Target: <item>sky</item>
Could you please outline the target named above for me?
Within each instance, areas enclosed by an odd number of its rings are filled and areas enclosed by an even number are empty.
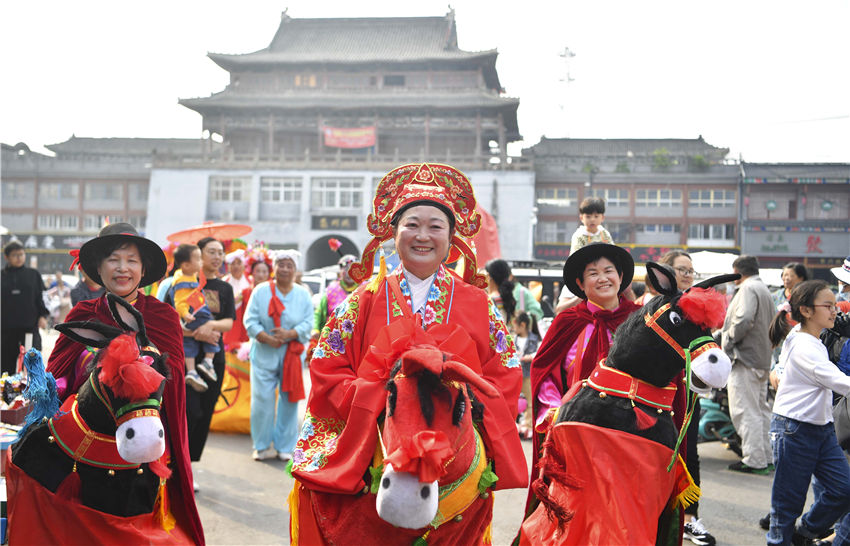
[[[850,48],[846,40],[850,15],[850,0],[786,1],[739,0],[543,1],[453,0],[460,48],[470,51],[498,49],[497,70],[506,95],[519,98],[518,122],[524,140],[508,149],[514,155],[542,138],[703,138],[711,145],[730,149],[729,158],[755,162],[850,162]],[[444,16],[450,7],[445,1],[232,0],[150,0],[143,2],[33,0],[0,3],[0,41],[3,82],[0,86],[0,141],[9,145],[24,141],[33,151],[48,152],[43,147],[72,137],[127,137],[200,138],[201,115],[177,104],[178,98],[203,97],[225,89],[229,74],[206,57],[208,52],[239,54],[266,48],[278,27],[283,9],[294,18],[337,17]],[[568,48],[575,56],[562,56]]]

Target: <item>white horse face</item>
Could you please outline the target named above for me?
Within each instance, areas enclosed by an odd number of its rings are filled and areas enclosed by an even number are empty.
[[[714,347],[702,353],[696,358],[692,360],[691,367],[692,379],[691,390],[700,394],[706,394],[713,388],[722,388],[726,385],[731,369],[731,362],[729,358],[720,348]]]
[[[162,423],[158,417],[150,416],[144,416],[131,419],[123,423],[117,428],[115,436],[119,455],[128,462],[136,464],[147,463],[157,460],[163,455],[165,448],[165,435]]]
[[[439,499],[438,481],[427,483],[418,481],[417,476],[409,473],[397,472],[393,469],[391,464],[387,464],[381,477],[381,481],[376,500],[376,507],[378,515],[385,521],[397,527],[412,529],[422,528],[431,523],[437,514]]]

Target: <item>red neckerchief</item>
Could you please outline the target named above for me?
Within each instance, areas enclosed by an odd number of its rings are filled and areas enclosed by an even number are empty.
[[[268,314],[274,322],[276,328],[281,327],[281,315],[286,308],[276,293],[276,289],[274,279],[268,280],[271,291],[271,297],[268,308]]]

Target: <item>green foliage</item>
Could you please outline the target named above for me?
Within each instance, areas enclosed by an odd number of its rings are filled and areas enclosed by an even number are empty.
[[[668,170],[673,163],[668,150],[662,147],[653,151],[653,170],[664,171]]]
[[[598,172],[599,169],[595,165],[590,162],[586,162],[581,171],[585,173]]]
[[[615,169],[616,174],[617,173],[629,173],[630,169],[628,165],[625,161],[619,161]]]
[[[704,156],[700,155],[696,155],[690,158],[689,167],[692,172],[704,172],[708,170],[711,164],[706,160]]]

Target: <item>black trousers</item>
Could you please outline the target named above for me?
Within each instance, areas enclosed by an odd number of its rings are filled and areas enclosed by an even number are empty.
[[[199,392],[186,385],[186,403],[188,439],[191,462],[199,461],[203,452],[208,435],[213,412],[221,391],[225,368],[225,354],[223,349],[220,345],[220,350],[214,355],[213,365],[218,380],[214,383],[206,379],[209,389],[204,392]],[[203,359],[203,352],[196,355]]]
[[[700,462],[697,447],[699,432],[700,400],[697,396],[693,415],[686,434],[687,452],[687,456],[686,465],[696,485],[700,486]],[[698,516],[698,501],[684,509],[685,514],[693,515],[696,519]]]
[[[2,360],[2,371],[11,375],[16,373],[18,355],[20,354],[19,347],[25,343],[25,337],[28,332],[33,334],[32,344],[33,348],[41,351],[42,347],[42,340],[37,325],[32,328],[2,328],[2,339],[0,339],[0,357]],[[47,358],[45,355],[45,367]]]

